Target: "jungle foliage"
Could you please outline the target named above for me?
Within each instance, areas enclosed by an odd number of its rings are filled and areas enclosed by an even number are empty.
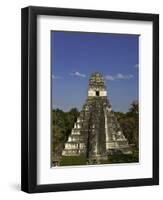
[[[64,143],[67,141],[68,137],[71,133],[71,131],[79,115],[79,111],[75,108],[72,108],[71,110],[67,112],[63,112],[62,110],[58,109],[52,111],[52,160],[58,160],[61,156],[62,151],[64,147]],[[136,153],[136,157],[134,153],[134,158],[129,158],[124,156],[124,160],[125,160],[129,159],[129,163],[130,162],[138,160],[138,156],[139,136],[139,118],[138,101],[133,101],[127,113],[119,112],[114,112],[126,138],[128,139],[129,143],[132,147]],[[119,162],[116,160],[119,160],[119,156],[113,157],[114,158],[110,158],[110,163]],[[66,157],[65,163],[69,162]],[[76,163],[77,162],[78,164],[78,160],[74,162]],[[121,156],[122,161],[123,163],[123,160]],[[82,158],[82,162],[83,164],[83,160]],[[64,160],[63,163],[64,165]]]
[[[75,122],[76,122],[78,115],[79,117],[79,112],[76,108],[72,108],[69,112],[63,112],[62,110],[58,109],[52,111],[52,154],[57,160],[61,155],[61,153],[63,149],[64,144],[67,140],[69,135],[70,134]]]

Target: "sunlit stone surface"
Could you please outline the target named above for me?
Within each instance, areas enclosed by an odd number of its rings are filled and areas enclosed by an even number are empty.
[[[107,156],[118,153],[127,154],[131,153],[129,145],[127,140],[123,134],[122,130],[113,112],[109,101],[107,97],[107,92],[103,76],[99,73],[93,73],[89,81],[88,97],[76,122],[69,137],[67,142],[65,143],[65,147],[61,155],[68,156],[77,156],[85,154],[88,160],[107,159]]]

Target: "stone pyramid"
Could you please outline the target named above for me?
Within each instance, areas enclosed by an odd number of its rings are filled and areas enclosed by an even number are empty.
[[[76,123],[75,123],[70,135],[69,134],[68,140],[65,144],[64,149],[61,154],[64,156],[74,156],[85,155],[88,160],[107,159],[107,156],[118,153],[126,154],[133,153],[130,151],[130,147],[127,140],[123,134],[122,130],[112,110],[111,105],[107,97],[107,92],[103,76],[99,73],[93,73],[90,78],[89,82],[88,95],[86,102],[83,107],[78,118]]]

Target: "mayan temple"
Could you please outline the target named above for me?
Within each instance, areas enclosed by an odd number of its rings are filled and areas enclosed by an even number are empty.
[[[62,152],[62,156],[77,156],[85,154],[88,161],[94,160],[107,159],[107,156],[118,153],[127,154],[131,153],[130,147],[127,140],[123,134],[122,130],[115,116],[110,103],[107,97],[107,91],[104,80],[103,76],[99,73],[93,73],[90,78],[89,82],[88,95],[86,102],[83,107],[77,120],[70,134]]]

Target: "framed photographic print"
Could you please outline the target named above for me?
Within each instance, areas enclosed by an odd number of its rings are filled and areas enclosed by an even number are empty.
[[[159,16],[155,14],[133,13],[105,11],[39,7],[30,6],[22,9],[22,143],[21,169],[22,185],[22,190],[29,193],[59,191],[106,188],[152,185],[159,185]]]

